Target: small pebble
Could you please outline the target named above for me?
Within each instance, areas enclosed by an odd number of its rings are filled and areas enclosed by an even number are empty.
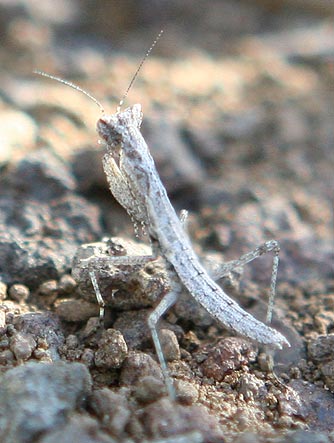
[[[12,336],[10,343],[10,349],[13,353],[17,361],[23,360],[27,360],[31,357],[32,353],[36,347],[36,342],[31,334],[17,333]]]
[[[49,280],[44,282],[39,286],[38,291],[39,294],[42,295],[48,296],[53,295],[53,294],[58,292],[58,282],[55,280]]]
[[[179,379],[176,379],[174,382],[175,389],[177,394],[177,398],[179,402],[183,404],[188,405],[195,403],[197,401],[199,393],[197,387],[192,383],[188,381]]]
[[[165,395],[165,385],[163,381],[156,378],[152,376],[145,376],[140,378],[137,383],[135,388],[134,395],[137,400],[143,404],[147,404],[155,401],[159,398]]]
[[[207,377],[220,382],[224,379],[225,375],[246,365],[250,362],[255,361],[257,355],[254,345],[242,337],[230,337],[219,340],[214,347],[210,347],[209,350],[207,359],[203,362],[202,367],[203,374]]]
[[[131,386],[137,383],[139,379],[145,376],[152,376],[161,380],[163,380],[161,369],[157,362],[149,355],[145,353],[133,351],[130,351],[123,364],[121,374],[121,384]]]
[[[164,356],[167,362],[168,361],[179,360],[180,358],[180,349],[178,341],[176,336],[174,332],[168,329],[161,329],[159,333],[159,335],[160,341]]]
[[[49,280],[44,282],[39,286],[38,290],[38,294],[41,296],[43,303],[47,305],[47,306],[51,306],[55,301],[57,299],[59,290],[58,289],[58,282],[55,280]]]
[[[242,394],[245,400],[252,400],[259,397],[260,395],[264,396],[267,392],[266,386],[264,381],[260,380],[253,374],[246,373],[241,375],[238,382],[238,390],[239,394]]]
[[[71,275],[66,274],[61,277],[59,282],[58,285],[59,292],[61,292],[65,294],[69,294],[73,292],[77,285],[76,281],[74,279]]]
[[[95,354],[95,365],[98,367],[107,369],[110,368],[119,368],[122,364],[128,353],[128,348],[123,336],[120,331],[113,329],[108,329],[102,332],[102,336],[98,343],[98,348]]]
[[[82,333],[82,337],[85,338],[86,338],[96,333],[101,327],[101,321],[99,317],[90,317],[87,321],[83,331]]]
[[[68,300],[62,300],[56,308],[56,313],[64,320],[70,322],[83,322],[87,321],[91,317],[97,317],[99,310],[97,303],[93,304],[88,302],[84,300],[72,299]]]
[[[9,296],[14,300],[20,303],[22,303],[29,297],[30,293],[29,289],[27,286],[20,284],[15,284],[10,287],[9,292]]]

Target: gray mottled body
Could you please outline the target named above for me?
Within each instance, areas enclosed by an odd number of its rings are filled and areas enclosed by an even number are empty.
[[[158,174],[146,143],[140,131],[142,118],[141,105],[135,105],[122,112],[112,115],[102,117],[97,124],[97,130],[100,136],[106,143],[107,150],[103,162],[105,172],[109,182],[111,191],[120,204],[124,207],[135,222],[144,226],[156,246],[157,253],[163,256],[171,266],[182,283],[196,300],[214,317],[229,329],[258,342],[280,348],[288,343],[285,337],[274,329],[257,320],[245,311],[223,291],[221,287],[216,284],[203,267],[194,251],[181,223],[172,206]],[[249,260],[234,262],[242,264],[258,256],[263,252],[258,248],[257,255],[253,253]],[[265,243],[266,252],[275,248],[276,242]],[[176,300],[176,296],[159,310],[163,312]],[[174,287],[179,288],[175,282]]]

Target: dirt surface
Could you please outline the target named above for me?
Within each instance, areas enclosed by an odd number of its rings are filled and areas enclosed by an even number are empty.
[[[0,440],[5,443],[100,442],[210,443],[334,442],[334,292],[333,263],[334,51],[333,2],[324,0],[298,2],[254,1],[207,1],[205,8],[190,1],[97,2],[83,1],[0,1],[1,48],[0,57]],[[170,287],[161,259],[132,269],[108,264],[98,277],[106,303],[104,326],[98,321],[99,309],[86,270],[80,267],[78,257],[92,252],[134,256],[150,252],[145,234],[136,239],[131,221],[110,195],[101,165],[102,152],[94,128],[101,111],[89,98],[66,86],[32,74],[36,68],[75,82],[96,97],[108,112],[114,112],[141,59],[162,27],[165,33],[143,67],[124,105],[141,103],[144,111],[143,133],[176,210],[188,209],[188,229],[196,251],[207,265],[237,258],[269,239],[277,239],[281,247],[273,326],[285,335],[292,346],[277,353],[231,334],[211,318],[186,292],[160,323],[160,337],[178,396],[177,404],[168,399],[147,325],[147,316]],[[265,320],[272,261],[269,253],[220,283],[232,297],[259,320]]]

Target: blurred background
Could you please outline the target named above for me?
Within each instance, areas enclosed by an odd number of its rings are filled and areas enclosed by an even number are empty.
[[[230,45],[242,37],[266,33],[289,32],[321,24],[326,20],[330,21],[334,13],[334,4],[332,0],[235,0],[209,0],[205,2],[162,0],[144,0],[138,3],[134,0],[114,1],[71,0],[67,1],[61,0],[40,2],[32,0],[1,0],[1,33],[2,51],[7,48],[13,57],[19,59],[26,68],[34,62],[33,56],[38,57],[38,52],[55,50],[68,54],[85,49],[97,50],[106,56],[112,56],[118,51],[124,51],[138,56],[152,41],[160,29],[165,29],[165,36],[154,53],[168,57],[184,56],[191,49],[206,51],[214,56],[220,56],[232,49]],[[323,41],[323,51],[326,51],[327,42]],[[303,47],[307,51],[311,48]]]

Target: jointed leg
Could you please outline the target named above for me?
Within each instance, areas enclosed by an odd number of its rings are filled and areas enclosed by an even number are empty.
[[[269,252],[273,252],[274,253],[270,287],[267,313],[266,320],[269,324],[271,322],[276,288],[276,284],[279,260],[279,255],[280,248],[278,242],[274,240],[270,240],[253,250],[241,256],[239,259],[228,262],[222,265],[210,272],[210,276],[215,280],[218,280],[224,276],[225,276],[235,269],[244,265],[265,254]]]
[[[271,240],[264,243],[255,249],[241,256],[239,259],[230,261],[220,266],[214,268],[209,272],[211,277],[216,281],[225,276],[237,268],[241,267],[266,253],[270,252],[274,253],[269,295],[268,306],[266,318],[266,323],[271,323],[276,289],[276,284],[279,261],[279,254],[280,248],[278,242],[274,240]],[[180,212],[180,220],[185,231],[187,232],[188,213],[185,209]]]
[[[159,320],[170,307],[176,302],[179,295],[181,291],[181,286],[177,283],[171,280],[171,285],[172,291],[166,294],[157,306],[148,317],[148,325],[150,329],[153,341],[156,351],[159,362],[162,369],[163,374],[165,381],[168,393],[171,399],[175,400],[176,396],[174,387],[171,379],[169,375],[169,371],[163,353],[156,327]]]
[[[90,278],[93,286],[96,297],[99,307],[99,317],[101,322],[102,322],[104,317],[105,303],[102,296],[96,277],[95,271],[91,268],[90,267],[89,272]]]

